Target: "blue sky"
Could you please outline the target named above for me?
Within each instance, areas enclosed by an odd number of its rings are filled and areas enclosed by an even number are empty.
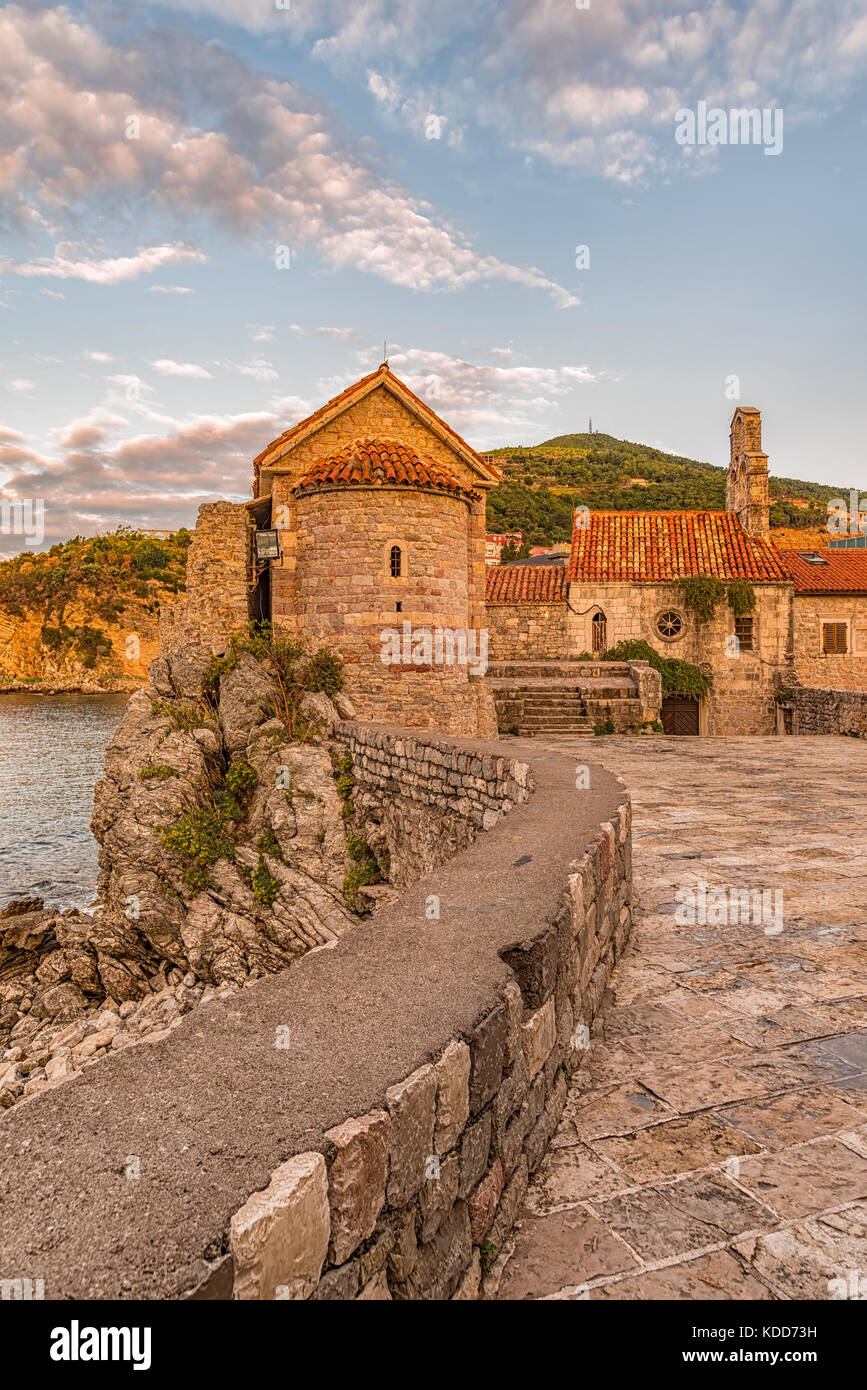
[[[193,0],[53,6],[26,2],[0,8],[0,197],[3,207],[0,259],[0,499],[44,498],[47,541],[117,525],[189,525],[201,500],[249,494],[250,458],[278,433],[378,363],[387,338],[392,368],[477,447],[530,442],[593,425],[612,434],[721,464],[726,461],[728,420],[737,401],[761,408],[772,473],[865,487],[863,432],[867,0],[709,0],[593,0],[583,9],[567,0],[288,0]],[[718,106],[783,112],[783,151],[767,156],[760,144],[678,145],[677,111]],[[576,268],[576,247],[589,246],[589,267]],[[278,268],[276,247],[289,247],[290,268]],[[16,537],[0,537],[6,554],[22,548]]]

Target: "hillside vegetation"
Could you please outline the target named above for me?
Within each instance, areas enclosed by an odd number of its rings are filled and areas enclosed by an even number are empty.
[[[494,532],[524,530],[525,546],[542,545],[570,538],[572,507],[583,504],[593,510],[723,510],[725,505],[725,468],[598,433],[560,435],[535,446],[516,446],[490,451],[504,474],[504,482],[487,496],[487,529]],[[771,528],[825,531],[828,499],[849,493],[842,485],[836,487],[771,476]]]
[[[0,678],[9,681],[112,684],[140,683],[146,671],[146,662],[156,655],[158,607],[182,591],[190,533],[183,529],[160,541],[123,527],[116,531],[92,538],[77,537],[37,553],[27,551],[0,564]]]

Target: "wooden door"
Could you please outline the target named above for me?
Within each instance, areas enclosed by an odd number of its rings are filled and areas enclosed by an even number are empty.
[[[665,734],[698,736],[699,732],[699,704],[697,699],[689,697],[666,697],[662,703],[662,720]]]

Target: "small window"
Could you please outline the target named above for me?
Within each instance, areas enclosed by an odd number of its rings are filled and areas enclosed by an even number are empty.
[[[822,646],[824,654],[844,654],[848,651],[847,636],[847,625],[843,623],[822,624]]]
[[[605,651],[607,646],[607,640],[606,636],[607,628],[606,618],[602,612],[595,614],[592,620],[592,650],[594,654],[598,655]]]
[[[815,552],[798,552],[799,556],[809,564],[822,566],[828,564],[828,559]]]
[[[656,625],[658,634],[665,639],[671,640],[678,637],[682,634],[684,625],[681,615],[673,610],[666,610],[659,615]]]
[[[401,576],[402,570],[402,556],[400,547],[397,545],[391,546],[389,561],[390,569],[390,573],[393,578],[397,578]]]
[[[745,651],[753,651],[754,647],[754,619],[750,616],[735,618],[735,634],[739,643],[740,650]]]

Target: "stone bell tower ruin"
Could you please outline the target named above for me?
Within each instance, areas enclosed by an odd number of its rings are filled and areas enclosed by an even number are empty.
[[[744,528],[752,536],[766,541],[769,537],[769,512],[770,508],[768,458],[762,450],[760,411],[753,407],[737,407],[732,418],[730,432],[730,461],[726,483],[726,511],[735,513]]]

